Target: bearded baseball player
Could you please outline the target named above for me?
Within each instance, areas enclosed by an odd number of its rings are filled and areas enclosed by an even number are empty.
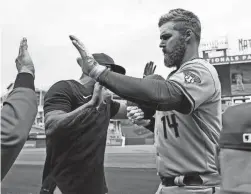
[[[87,52],[84,44],[74,36],[69,36],[72,42],[79,52],[82,58],[90,76],[118,95],[128,100],[138,104],[142,104],[156,110],[155,131],[155,139],[157,158],[157,170],[161,180],[161,183],[156,194],[185,194],[197,193],[210,194],[215,192],[215,188],[219,186],[220,182],[220,177],[216,166],[214,157],[221,127],[221,87],[217,72],[213,66],[206,61],[199,58],[198,51],[201,33],[201,25],[197,16],[193,13],[189,11],[181,9],[174,9],[161,17],[158,24],[160,31],[160,46],[164,55],[164,62],[166,67],[177,67],[176,71],[172,73],[167,80],[143,79],[135,78],[118,74],[110,71],[105,67],[98,64],[89,52]]]

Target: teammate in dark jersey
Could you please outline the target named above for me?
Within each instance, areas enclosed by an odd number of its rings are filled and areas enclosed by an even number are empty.
[[[229,107],[223,114],[222,119],[223,127],[220,136],[219,145],[220,145],[216,159],[218,164],[220,173],[222,178],[221,189],[217,194],[251,194],[251,130],[251,104],[250,102]]]
[[[78,62],[83,71],[80,80],[66,80],[57,82],[50,88],[45,97],[44,111],[45,115],[46,149],[47,154],[43,174],[43,185],[40,193],[53,193],[55,189],[61,193],[66,194],[80,194],[85,193],[100,194],[104,194],[108,192],[105,181],[104,174],[104,166],[103,166],[107,132],[110,118],[115,116],[126,115],[126,106],[112,100],[110,95],[106,90],[96,83],[93,79],[86,75],[85,71],[82,67],[82,61],[79,57]],[[93,54],[94,58],[102,64],[107,66],[112,70],[119,73],[125,74],[125,69],[119,66],[115,65],[113,60],[108,55],[102,54]]]

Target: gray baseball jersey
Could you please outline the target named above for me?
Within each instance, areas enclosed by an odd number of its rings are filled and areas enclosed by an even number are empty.
[[[199,173],[206,185],[215,185],[219,184],[220,178],[215,163],[215,148],[218,142],[222,121],[221,120],[221,87],[217,72],[213,66],[203,59],[195,59],[185,63],[173,74],[169,78],[169,80],[176,84],[183,92],[191,104],[191,109],[189,114],[182,114],[176,111],[157,111],[155,117],[155,143],[157,150],[157,169],[159,174],[166,177],[183,175],[191,173]]]

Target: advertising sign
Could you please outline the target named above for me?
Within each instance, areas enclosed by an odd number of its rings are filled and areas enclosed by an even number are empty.
[[[226,64],[233,63],[234,63],[251,62],[251,54],[247,54],[245,55],[226,56],[216,57],[206,59],[208,62],[214,65]]]
[[[218,73],[221,84],[222,94],[223,97],[230,96],[250,96],[251,94],[251,63],[243,63],[239,64],[221,65],[216,65],[215,67]]]
[[[213,65],[216,69],[218,73],[221,84],[222,92],[222,96],[247,96],[251,95],[251,39],[247,36],[239,36],[233,35],[235,36],[229,36],[226,38],[223,37],[213,41],[205,41],[201,43],[200,48],[201,51],[205,51],[203,56],[206,57],[206,60]]]
[[[227,51],[227,55],[231,56],[236,55],[240,55],[251,54],[251,39],[249,37],[243,36],[244,37],[239,36],[237,37],[233,36],[229,36],[228,40],[228,44],[229,48]]]
[[[231,89],[231,94],[234,95],[251,95],[251,63],[247,63],[249,64],[232,64],[230,67]]]
[[[210,40],[201,40],[200,46],[200,50],[203,51],[207,51],[221,49],[227,49],[228,47],[228,38],[225,36],[221,37],[216,38],[218,39]]]
[[[251,38],[245,36],[241,37],[242,36],[237,36],[229,34],[229,36],[217,37],[219,38],[211,39],[212,40],[202,39],[199,48],[200,53],[203,52],[210,53],[210,55],[217,55],[222,50],[226,50],[226,55],[229,56],[241,55],[250,54],[251,52]]]
[[[238,48],[239,52],[249,52],[250,54],[251,48],[251,39],[249,39],[239,38],[238,41]]]

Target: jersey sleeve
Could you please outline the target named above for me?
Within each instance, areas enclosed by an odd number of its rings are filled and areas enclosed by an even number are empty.
[[[209,99],[215,92],[215,85],[214,80],[210,72],[206,67],[199,63],[194,63],[186,67],[186,66],[181,69],[172,75],[169,79],[171,81],[176,84],[187,98],[189,101],[191,105],[190,113],[195,110],[203,103]]]
[[[110,111],[111,109],[110,116],[111,118],[115,116],[118,112],[120,107],[120,103],[112,100],[111,102]]]
[[[65,81],[60,81],[56,83],[48,90],[48,91],[45,96],[44,101],[44,114],[56,110],[61,110],[68,113],[69,112],[71,111],[72,107],[72,101],[73,97],[72,90],[69,84]]]

